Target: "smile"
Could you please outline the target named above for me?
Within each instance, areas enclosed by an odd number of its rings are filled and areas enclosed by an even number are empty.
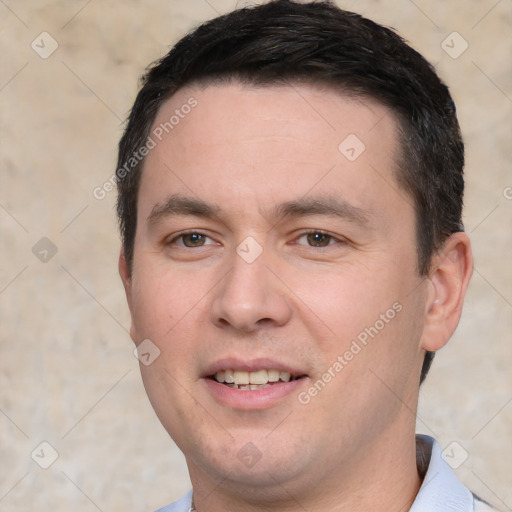
[[[250,371],[230,369],[226,369],[217,372],[213,375],[210,378],[232,389],[245,390],[258,390],[268,388],[280,383],[285,383],[300,379],[303,375],[292,376],[289,372],[277,369],[261,369],[254,371]]]

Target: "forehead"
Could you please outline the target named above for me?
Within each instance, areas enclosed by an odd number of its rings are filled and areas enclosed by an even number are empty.
[[[247,198],[256,196],[272,205],[305,196],[314,189],[315,194],[339,189],[355,206],[367,206],[368,201],[392,200],[398,194],[403,196],[394,176],[399,149],[397,123],[389,109],[375,101],[343,95],[328,87],[301,85],[255,87],[234,83],[230,84],[185,87],[162,105],[153,124],[150,135],[156,144],[146,157],[140,190],[142,195],[151,196],[150,203],[162,202],[171,192],[213,199],[224,207],[237,203],[243,207]],[[380,198],[368,199],[380,189],[382,193]],[[392,185],[383,191],[385,181]],[[141,204],[141,209],[152,206]]]
[[[396,132],[396,119],[390,109],[372,98],[341,93],[328,84],[304,84],[268,85],[258,86],[231,82],[218,84],[196,84],[181,89],[161,106],[154,121],[152,131],[164,128],[163,138],[173,138],[186,137],[192,127],[195,136],[203,135],[202,143],[213,142],[228,135],[240,139],[246,135],[277,136],[301,136],[317,146],[320,141],[335,144],[343,133],[352,128],[363,138],[379,124],[381,135],[384,130],[393,137]],[[172,130],[165,130],[165,124],[171,120]],[[190,103],[197,104],[194,109],[188,108]]]

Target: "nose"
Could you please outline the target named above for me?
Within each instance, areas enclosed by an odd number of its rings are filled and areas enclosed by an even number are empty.
[[[275,270],[270,270],[264,251],[257,260],[249,263],[237,254],[233,254],[233,263],[231,269],[215,289],[211,309],[212,322],[217,326],[224,328],[229,327],[238,331],[253,332],[263,327],[280,326],[284,325],[290,320],[292,313],[291,304],[286,293],[286,287],[279,278]]]

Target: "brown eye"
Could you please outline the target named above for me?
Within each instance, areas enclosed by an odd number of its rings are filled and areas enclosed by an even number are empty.
[[[201,234],[197,233],[188,233],[190,234],[185,234],[180,237],[184,246],[187,247],[199,247],[205,245],[206,239],[207,237]]]
[[[313,247],[324,247],[329,245],[332,241],[332,237],[323,233],[319,232],[314,232],[312,233],[308,233],[306,236],[308,244]]]

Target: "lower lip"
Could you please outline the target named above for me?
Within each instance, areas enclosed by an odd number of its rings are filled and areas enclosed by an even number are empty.
[[[265,388],[254,390],[242,390],[229,387],[210,378],[203,379],[209,391],[218,402],[231,408],[245,410],[256,410],[268,408],[274,405],[282,399],[293,394],[297,396],[299,392],[298,390],[308,378],[304,377],[293,381],[278,383]]]

